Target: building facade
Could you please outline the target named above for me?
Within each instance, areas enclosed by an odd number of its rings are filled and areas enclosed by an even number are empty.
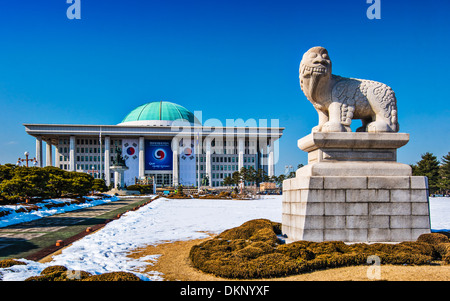
[[[196,186],[207,178],[209,187],[218,187],[223,185],[223,179],[244,167],[265,170],[270,177],[275,174],[277,143],[284,129],[280,127],[230,126],[203,125],[192,113],[182,106],[168,102],[161,101],[148,103],[138,107],[129,113],[122,122],[116,125],[80,125],[58,124],[24,124],[26,132],[36,138],[36,152],[37,166],[55,166],[69,171],[88,172],[96,178],[103,178],[108,186],[114,179],[110,167],[118,154],[122,156],[128,168],[124,175],[126,185],[134,184],[136,179],[154,177],[158,186],[175,186],[179,184]],[[43,150],[44,142],[46,148],[44,165]]]

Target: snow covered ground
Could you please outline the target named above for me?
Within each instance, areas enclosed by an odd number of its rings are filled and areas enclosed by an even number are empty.
[[[10,211],[11,213],[0,218],[0,228],[24,222],[27,222],[56,214],[67,212],[99,205],[110,202],[114,201],[119,200],[116,196],[112,196],[108,198],[103,198],[96,196],[91,197],[87,196],[84,198],[91,200],[87,202],[79,204],[71,204],[69,203],[75,199],[66,198],[52,199],[43,200],[41,203],[32,204],[36,206],[41,207],[41,209],[29,212],[22,212],[18,213],[14,211],[26,206],[20,205],[8,205],[0,206],[0,211]],[[44,206],[50,204],[66,204],[65,206],[59,207],[54,207],[49,209]]]
[[[450,197],[435,197],[430,199],[430,214],[431,226],[432,230],[445,230],[450,231]]]
[[[96,274],[114,271],[128,271],[136,273],[142,280],[161,280],[164,276],[157,273],[141,274],[145,267],[155,261],[158,256],[149,256],[139,259],[133,259],[126,256],[134,249],[148,245],[156,245],[164,242],[171,241],[194,239],[207,237],[207,233],[219,233],[227,229],[240,225],[249,220],[259,218],[266,218],[274,221],[281,222],[281,196],[265,196],[264,199],[247,201],[186,199],[182,200],[160,198],[136,211],[130,211],[117,220],[111,222],[99,231],[85,237],[63,250],[61,254],[54,257],[52,262],[44,264],[28,261],[26,265],[0,269],[3,280],[23,280],[31,276],[37,275],[46,267],[52,265],[63,265],[72,270],[83,270]],[[450,198],[430,198],[431,216],[432,229],[450,229]]]

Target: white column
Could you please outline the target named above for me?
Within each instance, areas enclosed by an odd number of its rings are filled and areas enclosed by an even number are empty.
[[[52,161],[52,146],[49,140],[47,143],[46,141],[46,166],[53,166]]]
[[[238,138],[238,166],[239,172],[244,165],[244,154],[245,138]]]
[[[270,177],[274,175],[275,174],[274,167],[274,139],[270,139],[269,141],[269,145],[268,162],[268,176]]]
[[[69,170],[71,171],[75,171],[75,136],[70,136],[70,144],[69,161]]]
[[[119,172],[116,169],[114,172],[114,188],[117,190],[119,187],[120,181],[121,181]],[[121,189],[123,188],[122,186]]]
[[[105,138],[105,142],[104,163],[105,183],[108,187],[111,183],[110,168],[110,136],[106,136]]]
[[[205,141],[206,145],[205,149],[206,157],[206,175],[208,176],[209,184],[210,188],[212,185],[212,177],[211,152],[211,138],[206,138]]]
[[[59,151],[59,144],[55,145],[55,167],[60,167],[60,157],[61,155]]]
[[[42,152],[42,138],[40,137],[36,137],[36,153],[37,167],[43,167]]]
[[[139,137],[139,178],[141,178],[145,176],[145,141],[144,137]]]
[[[179,143],[179,139],[178,137],[174,137],[172,140],[172,144],[173,160],[173,186],[175,187],[179,185],[179,181],[178,162],[178,155]]]

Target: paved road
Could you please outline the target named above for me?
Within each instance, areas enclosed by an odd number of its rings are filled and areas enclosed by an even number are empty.
[[[0,259],[13,258],[22,258],[34,253],[44,248],[55,244],[56,240],[62,239],[62,240],[84,231],[87,227],[103,223],[108,219],[112,218],[132,208],[145,202],[150,198],[128,198],[92,207],[64,213],[42,218],[34,221],[8,226],[0,229]]]

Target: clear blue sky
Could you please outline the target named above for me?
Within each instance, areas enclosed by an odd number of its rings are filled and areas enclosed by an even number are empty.
[[[308,134],[317,123],[316,112],[301,92],[298,81],[298,67],[303,53],[311,47],[320,45],[328,48],[333,64],[333,74],[380,81],[392,87],[397,94],[400,131],[410,133],[410,142],[398,151],[399,162],[410,164],[419,161],[421,153],[432,152],[440,158],[450,151],[449,92],[450,0],[410,1],[381,0],[381,20],[369,20],[366,16],[367,0],[338,1],[334,0],[311,1],[293,0],[221,0],[170,0],[148,1],[81,0],[81,20],[68,20],[66,0],[33,0],[11,1],[1,0],[0,13],[0,163],[15,163],[26,149],[34,156],[36,140],[25,133],[22,123],[118,124],[130,110],[145,102],[163,100],[175,102],[191,110],[203,110],[203,119],[216,118],[225,123],[226,119],[279,119],[279,124],[286,129],[280,141],[280,159],[275,171],[279,175],[286,165],[306,164],[306,154],[297,148],[297,140]]]

